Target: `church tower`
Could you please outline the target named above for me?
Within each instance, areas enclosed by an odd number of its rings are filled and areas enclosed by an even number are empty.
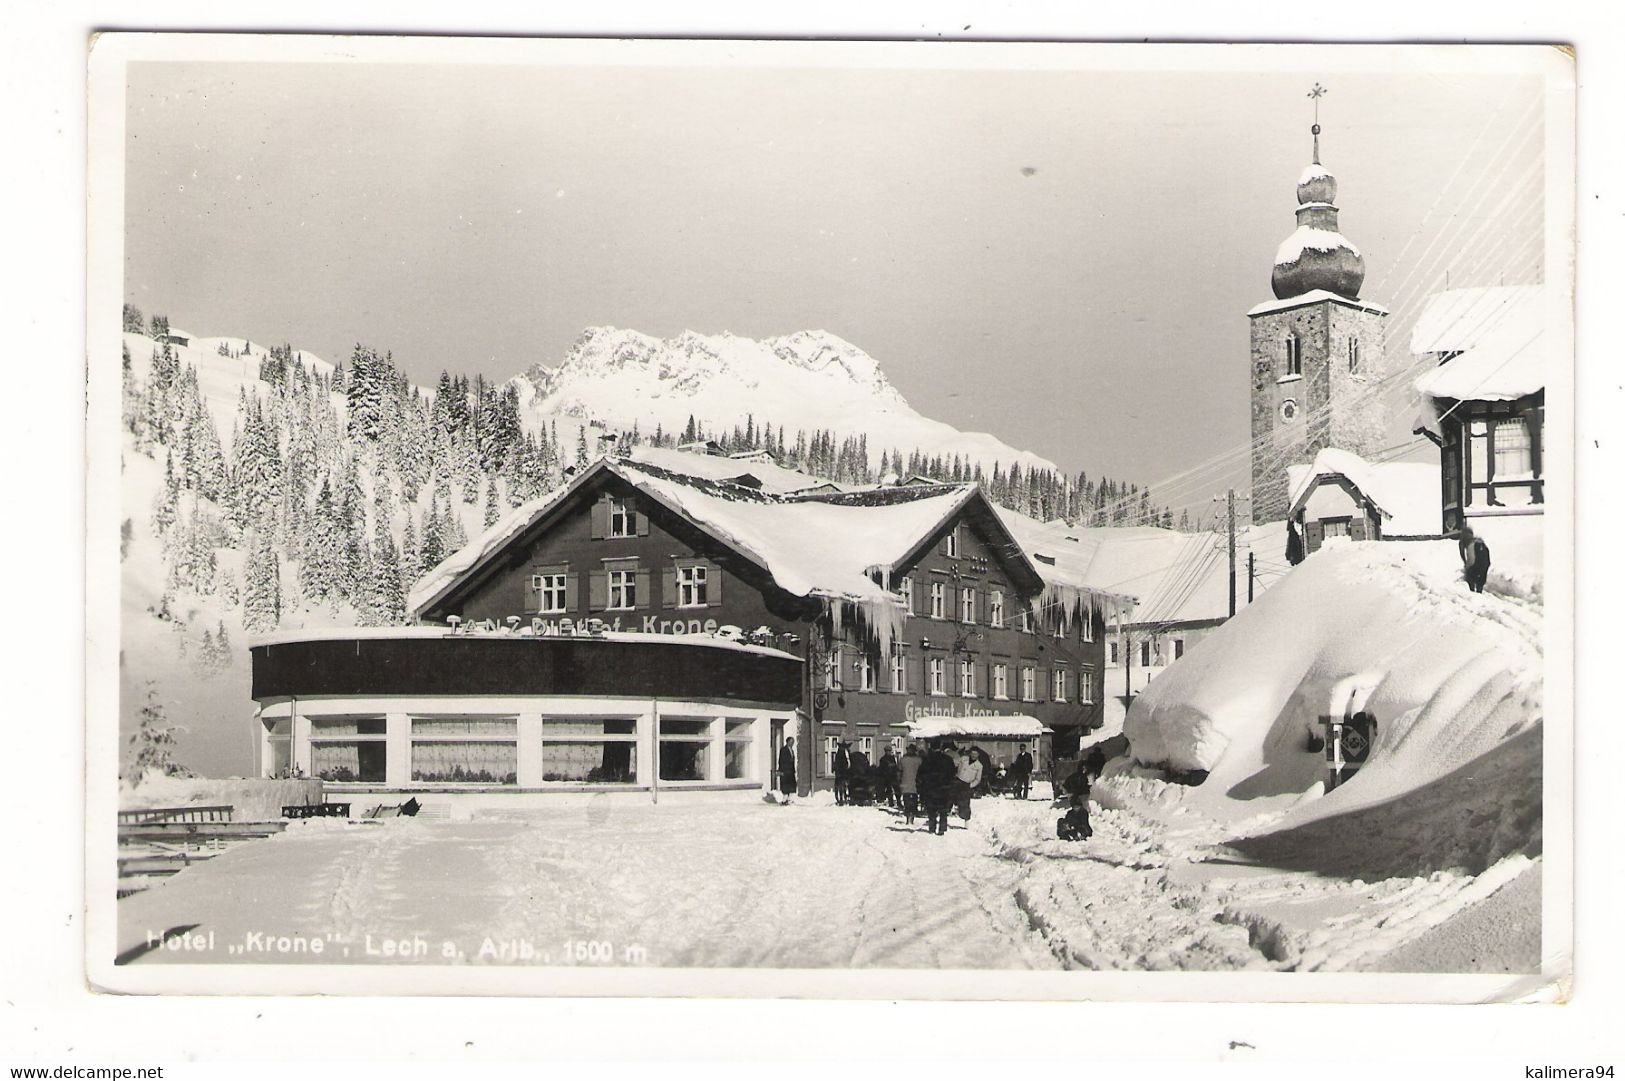
[[[1308,95],[1316,101],[1312,163],[1304,169],[1297,183],[1296,229],[1278,248],[1271,280],[1275,299],[1250,310],[1252,481],[1252,520],[1256,523],[1283,520],[1288,508],[1287,466],[1311,461],[1319,450],[1332,446],[1364,456],[1382,447],[1383,417],[1374,385],[1382,377],[1386,309],[1359,299],[1366,271],[1360,251],[1338,230],[1337,181],[1320,162],[1318,100],[1325,91],[1318,83]]]

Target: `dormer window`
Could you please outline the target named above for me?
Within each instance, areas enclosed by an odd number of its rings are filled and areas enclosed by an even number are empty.
[[[1295,332],[1289,332],[1286,338],[1286,376],[1302,376],[1302,367],[1301,340]]]

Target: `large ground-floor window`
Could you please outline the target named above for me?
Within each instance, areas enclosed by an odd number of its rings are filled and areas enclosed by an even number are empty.
[[[660,782],[698,782],[754,779],[758,772],[753,754],[755,723],[751,717],[722,717],[662,716],[659,722],[658,745]]]
[[[637,782],[637,718],[560,718],[548,717],[543,720],[542,781],[585,784],[633,784]]]
[[[411,779],[415,782],[438,783],[516,784],[518,766],[517,717],[413,717],[411,721]]]
[[[382,715],[311,718],[310,724],[311,774],[322,780],[336,782],[385,782],[387,761],[386,718]]]

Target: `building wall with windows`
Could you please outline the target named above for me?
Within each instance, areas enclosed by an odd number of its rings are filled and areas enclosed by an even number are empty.
[[[1495,532],[1497,518],[1543,514],[1545,498],[1544,465],[1544,390],[1512,401],[1457,401],[1439,398],[1436,405],[1442,416],[1440,423],[1442,500],[1445,530],[1452,533],[1468,521],[1488,538]]]
[[[503,622],[515,615],[525,624],[538,617],[546,623],[598,618],[614,629],[650,633],[705,633],[730,624],[749,630],[760,626],[803,634],[814,610],[774,587],[772,580],[687,521],[639,493],[617,477],[607,474],[602,484],[583,490],[512,544],[499,565],[464,583],[422,615],[426,621],[443,623],[452,613],[466,620]]]
[[[964,517],[945,526],[915,561],[892,579],[892,586],[904,597],[909,611],[899,640],[887,656],[851,637],[824,651],[812,674],[818,689],[819,774],[827,778],[835,741],[851,740],[855,749],[872,746],[871,762],[889,745],[900,751],[907,738],[906,721],[935,716],[1033,715],[1056,731],[1043,746],[1030,747],[1043,766],[1048,760],[1073,754],[1082,735],[1102,723],[1104,612],[1091,607],[1087,619],[1034,609],[1037,598],[1019,591],[1016,579],[978,527]],[[989,753],[1009,761],[1018,747],[988,744]]]

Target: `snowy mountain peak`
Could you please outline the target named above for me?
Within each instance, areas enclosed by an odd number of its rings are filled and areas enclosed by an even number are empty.
[[[850,435],[867,435],[877,460],[881,447],[919,448],[946,456],[955,454],[983,464],[1022,462],[1025,467],[1053,468],[1052,464],[982,433],[965,433],[916,413],[887,377],[878,361],[859,347],[826,330],[806,330],[758,340],[727,333],[703,334],[690,329],[664,340],[629,329],[601,326],[584,329],[558,367],[535,365],[518,378],[521,399],[534,413],[589,417],[612,426],[681,429],[690,416],[713,429],[726,430],[752,416],[759,422],[808,430],[826,429]]]

